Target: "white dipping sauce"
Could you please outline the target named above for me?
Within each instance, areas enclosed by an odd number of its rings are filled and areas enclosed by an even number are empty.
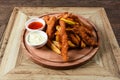
[[[44,42],[45,38],[42,34],[35,32],[31,34],[28,36],[28,41],[31,45],[35,45],[42,44]]]
[[[26,37],[26,43],[31,46],[39,48],[37,47],[41,47],[47,43],[48,38],[47,34],[43,31],[33,31],[29,33],[28,33]]]

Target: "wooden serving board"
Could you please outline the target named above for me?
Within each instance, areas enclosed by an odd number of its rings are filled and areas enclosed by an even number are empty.
[[[3,37],[1,41],[2,44],[0,48],[0,54],[1,60],[0,67],[0,80],[46,80],[120,80],[120,49],[114,35],[110,24],[106,14],[104,8],[99,7],[95,8],[93,7],[89,8],[85,7],[15,7],[12,13],[5,32]],[[25,28],[24,23],[31,17],[37,17],[46,14],[51,13],[68,12],[73,12],[71,13],[81,15],[91,21],[95,24],[100,35],[100,48],[96,55],[92,60],[85,64],[74,69],[64,70],[56,70],[45,68],[41,66],[34,63],[29,57],[25,55],[26,51],[25,48],[22,47],[21,41],[21,35],[22,35]],[[3,54],[3,57],[1,57],[2,56]]]

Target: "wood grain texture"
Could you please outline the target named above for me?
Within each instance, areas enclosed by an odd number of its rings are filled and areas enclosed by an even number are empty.
[[[1,46],[0,44],[0,56],[1,58],[2,59],[4,51],[5,51],[6,45],[8,41],[10,35],[13,25],[14,21],[16,17],[16,13],[17,14],[16,12],[18,11],[13,10],[15,11],[13,12],[10,19],[9,20],[8,24],[9,24],[5,31],[3,30],[1,30],[5,32],[2,34],[1,32],[2,37],[3,36],[0,42]],[[4,29],[4,28],[3,27],[3,29]],[[5,37],[5,35],[6,35],[6,36]],[[1,60],[0,61],[1,62]],[[1,64],[1,63],[0,63],[0,64]]]
[[[119,80],[120,72],[120,53],[119,46],[116,40],[114,35],[110,24],[105,12],[104,8],[100,7],[94,8],[95,7],[88,8],[90,7],[16,7],[13,12],[11,16],[5,33],[3,39],[7,38],[6,39],[4,43],[4,39],[1,46],[3,46],[4,47],[0,48],[2,54],[4,54],[4,56],[3,56],[0,68],[0,72],[1,80],[15,80],[19,79],[26,80],[32,80],[30,79],[37,80],[43,79],[48,80],[80,80],[78,79],[87,80]],[[88,63],[74,69],[66,70],[56,70],[45,68],[41,66],[34,63],[29,57],[25,55],[26,51],[24,47],[22,47],[21,41],[21,37],[22,31],[24,28],[24,23],[26,22],[27,18],[41,16],[41,15],[49,13],[63,12],[66,11],[71,12],[75,14],[81,15],[89,20],[94,23],[97,27],[96,27],[100,35],[101,40],[100,43],[100,48],[95,57],[90,61]],[[4,44],[7,42],[9,44]],[[8,31],[9,33],[6,32]],[[73,11],[74,9],[74,13]]]
[[[13,20],[10,19],[10,22],[7,28],[6,34],[5,37],[7,37],[8,42],[7,45],[6,44],[3,43],[2,45],[4,45],[2,47],[4,47],[5,44],[6,45],[6,46],[5,51],[0,52],[3,53],[4,53],[4,57],[3,57],[1,65],[1,69],[0,69],[2,74],[5,74],[6,73],[13,68],[14,68],[17,58],[18,54],[17,56],[19,48],[18,46],[20,46],[21,38],[21,33],[23,29],[24,25],[25,22],[27,17],[22,13],[19,12],[15,14],[17,14],[17,15],[15,19],[13,25],[12,22]],[[6,66],[7,67],[4,66],[5,64]],[[13,53],[15,54],[12,54]],[[12,58],[13,57],[15,58]]]

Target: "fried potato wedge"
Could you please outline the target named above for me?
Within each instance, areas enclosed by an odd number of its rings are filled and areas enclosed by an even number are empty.
[[[75,35],[76,37],[79,42],[81,41],[80,37],[76,34]]]
[[[59,42],[55,41],[53,41],[53,44],[59,49],[61,49],[61,46]]]
[[[70,39],[72,42],[73,43],[77,45],[78,47],[79,45],[79,41],[74,34],[69,34]]]
[[[86,45],[82,40],[81,42],[81,48],[85,48],[86,46]]]
[[[66,23],[71,25],[75,25],[76,23],[76,22],[69,20],[63,18],[59,19],[63,21]]]
[[[75,48],[77,46],[69,40],[68,39],[68,44],[71,48]]]
[[[55,52],[58,54],[61,54],[61,51],[60,50],[55,44],[50,41],[48,41],[47,45]]]

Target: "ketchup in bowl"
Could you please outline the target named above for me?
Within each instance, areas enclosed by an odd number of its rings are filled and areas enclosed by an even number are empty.
[[[33,22],[31,23],[27,26],[31,29],[38,29],[42,27],[44,25],[40,22]]]
[[[29,31],[42,30],[44,29],[45,25],[45,21],[41,18],[31,18],[33,19],[29,19],[25,24],[27,30]]]

